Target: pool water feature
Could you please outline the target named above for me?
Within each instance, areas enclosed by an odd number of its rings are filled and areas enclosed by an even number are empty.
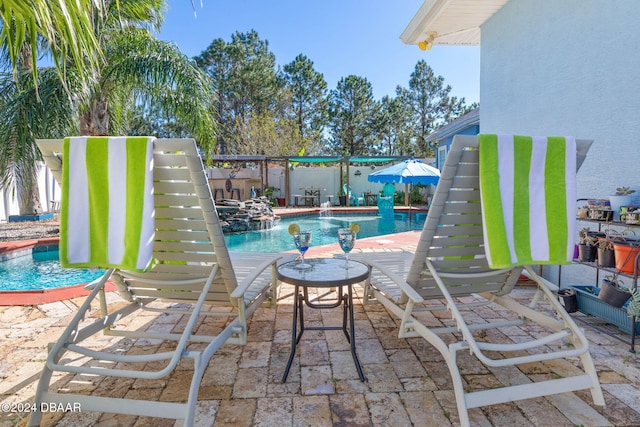
[[[69,286],[88,283],[102,275],[105,271],[99,270],[91,271],[87,269],[69,269],[60,267],[58,246],[37,246],[23,256],[19,256],[0,262],[0,291],[19,291],[53,289]]]
[[[378,215],[341,215],[327,216],[315,214],[314,215],[283,217],[278,225],[271,229],[267,230],[225,235],[225,239],[229,250],[234,251],[261,252],[279,252],[295,250],[295,246],[292,237],[288,232],[288,226],[293,223],[298,224],[301,230],[312,230],[312,240],[311,247],[338,243],[338,228],[347,228],[354,223],[358,223],[361,229],[356,238],[365,238],[397,233],[414,230],[421,230],[424,224],[424,216],[416,220],[405,213],[396,213],[393,220],[382,218]]]

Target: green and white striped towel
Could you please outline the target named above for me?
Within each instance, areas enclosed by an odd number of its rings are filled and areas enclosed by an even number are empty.
[[[479,138],[480,172],[480,184],[483,218],[485,250],[490,268],[507,268],[519,265],[542,264],[566,264],[571,262],[574,251],[575,232],[576,174],[576,143],[574,137],[533,137],[508,135],[480,134]]]
[[[63,267],[121,268],[126,270],[143,271],[151,265],[154,234],[153,158],[153,137],[67,137],[63,143],[63,174],[60,229],[60,260]]]

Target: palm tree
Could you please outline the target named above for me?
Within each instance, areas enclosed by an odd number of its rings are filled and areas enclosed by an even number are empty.
[[[70,57],[63,81],[55,73],[44,70],[42,75],[31,73],[33,55],[23,54],[15,72],[0,74],[0,90],[3,96],[0,102],[0,117],[6,116],[0,126],[0,187],[21,192],[21,214],[32,214],[40,209],[34,189],[35,173],[33,165],[39,154],[34,142],[35,138],[52,138],[78,133],[85,135],[123,134],[128,130],[127,121],[136,105],[151,105],[172,116],[195,136],[204,150],[209,151],[213,145],[214,127],[209,105],[212,91],[208,78],[174,45],[157,39],[150,32],[160,27],[166,2],[162,0],[115,0],[103,3],[103,8],[92,14],[92,28],[107,61],[101,61],[88,85]],[[25,45],[23,52],[30,52],[30,45]],[[25,75],[36,75],[33,80],[26,79]]]
[[[48,44],[56,70],[63,82],[65,78],[68,60],[73,62],[75,71],[84,80],[90,78],[98,67],[101,59],[100,48],[92,30],[91,22],[96,14],[101,14],[104,9],[104,0],[31,0],[27,3],[23,0],[0,0],[0,45],[4,57],[11,63],[14,73],[18,75],[18,68],[26,46],[30,46],[31,62],[35,64],[39,38],[44,38]],[[37,70],[35,67],[30,70],[34,83],[36,83]]]
[[[20,196],[20,213],[24,215],[34,214],[42,212],[37,185],[37,173],[36,162],[41,156],[34,143],[34,135],[49,137],[72,134],[77,125],[71,112],[72,107],[68,93],[60,83],[59,75],[54,68],[40,69],[35,82],[29,71],[15,75],[10,72],[0,74],[0,188]]]

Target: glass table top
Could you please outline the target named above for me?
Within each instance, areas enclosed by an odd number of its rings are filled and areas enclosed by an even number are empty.
[[[329,287],[349,285],[363,281],[369,276],[369,269],[367,265],[357,261],[349,260],[348,268],[345,268],[345,259],[321,258],[305,258],[304,263],[311,266],[307,268],[300,268],[301,260],[297,260],[281,264],[277,269],[277,275],[279,279],[287,283],[301,286],[320,287]]]

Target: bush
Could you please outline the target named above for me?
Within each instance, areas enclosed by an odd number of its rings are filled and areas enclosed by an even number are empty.
[[[411,205],[421,205],[425,203],[422,197],[420,190],[426,186],[419,184],[417,184],[412,186],[410,194],[411,200]],[[404,205],[405,195],[405,191],[396,191],[394,198],[394,205]]]

